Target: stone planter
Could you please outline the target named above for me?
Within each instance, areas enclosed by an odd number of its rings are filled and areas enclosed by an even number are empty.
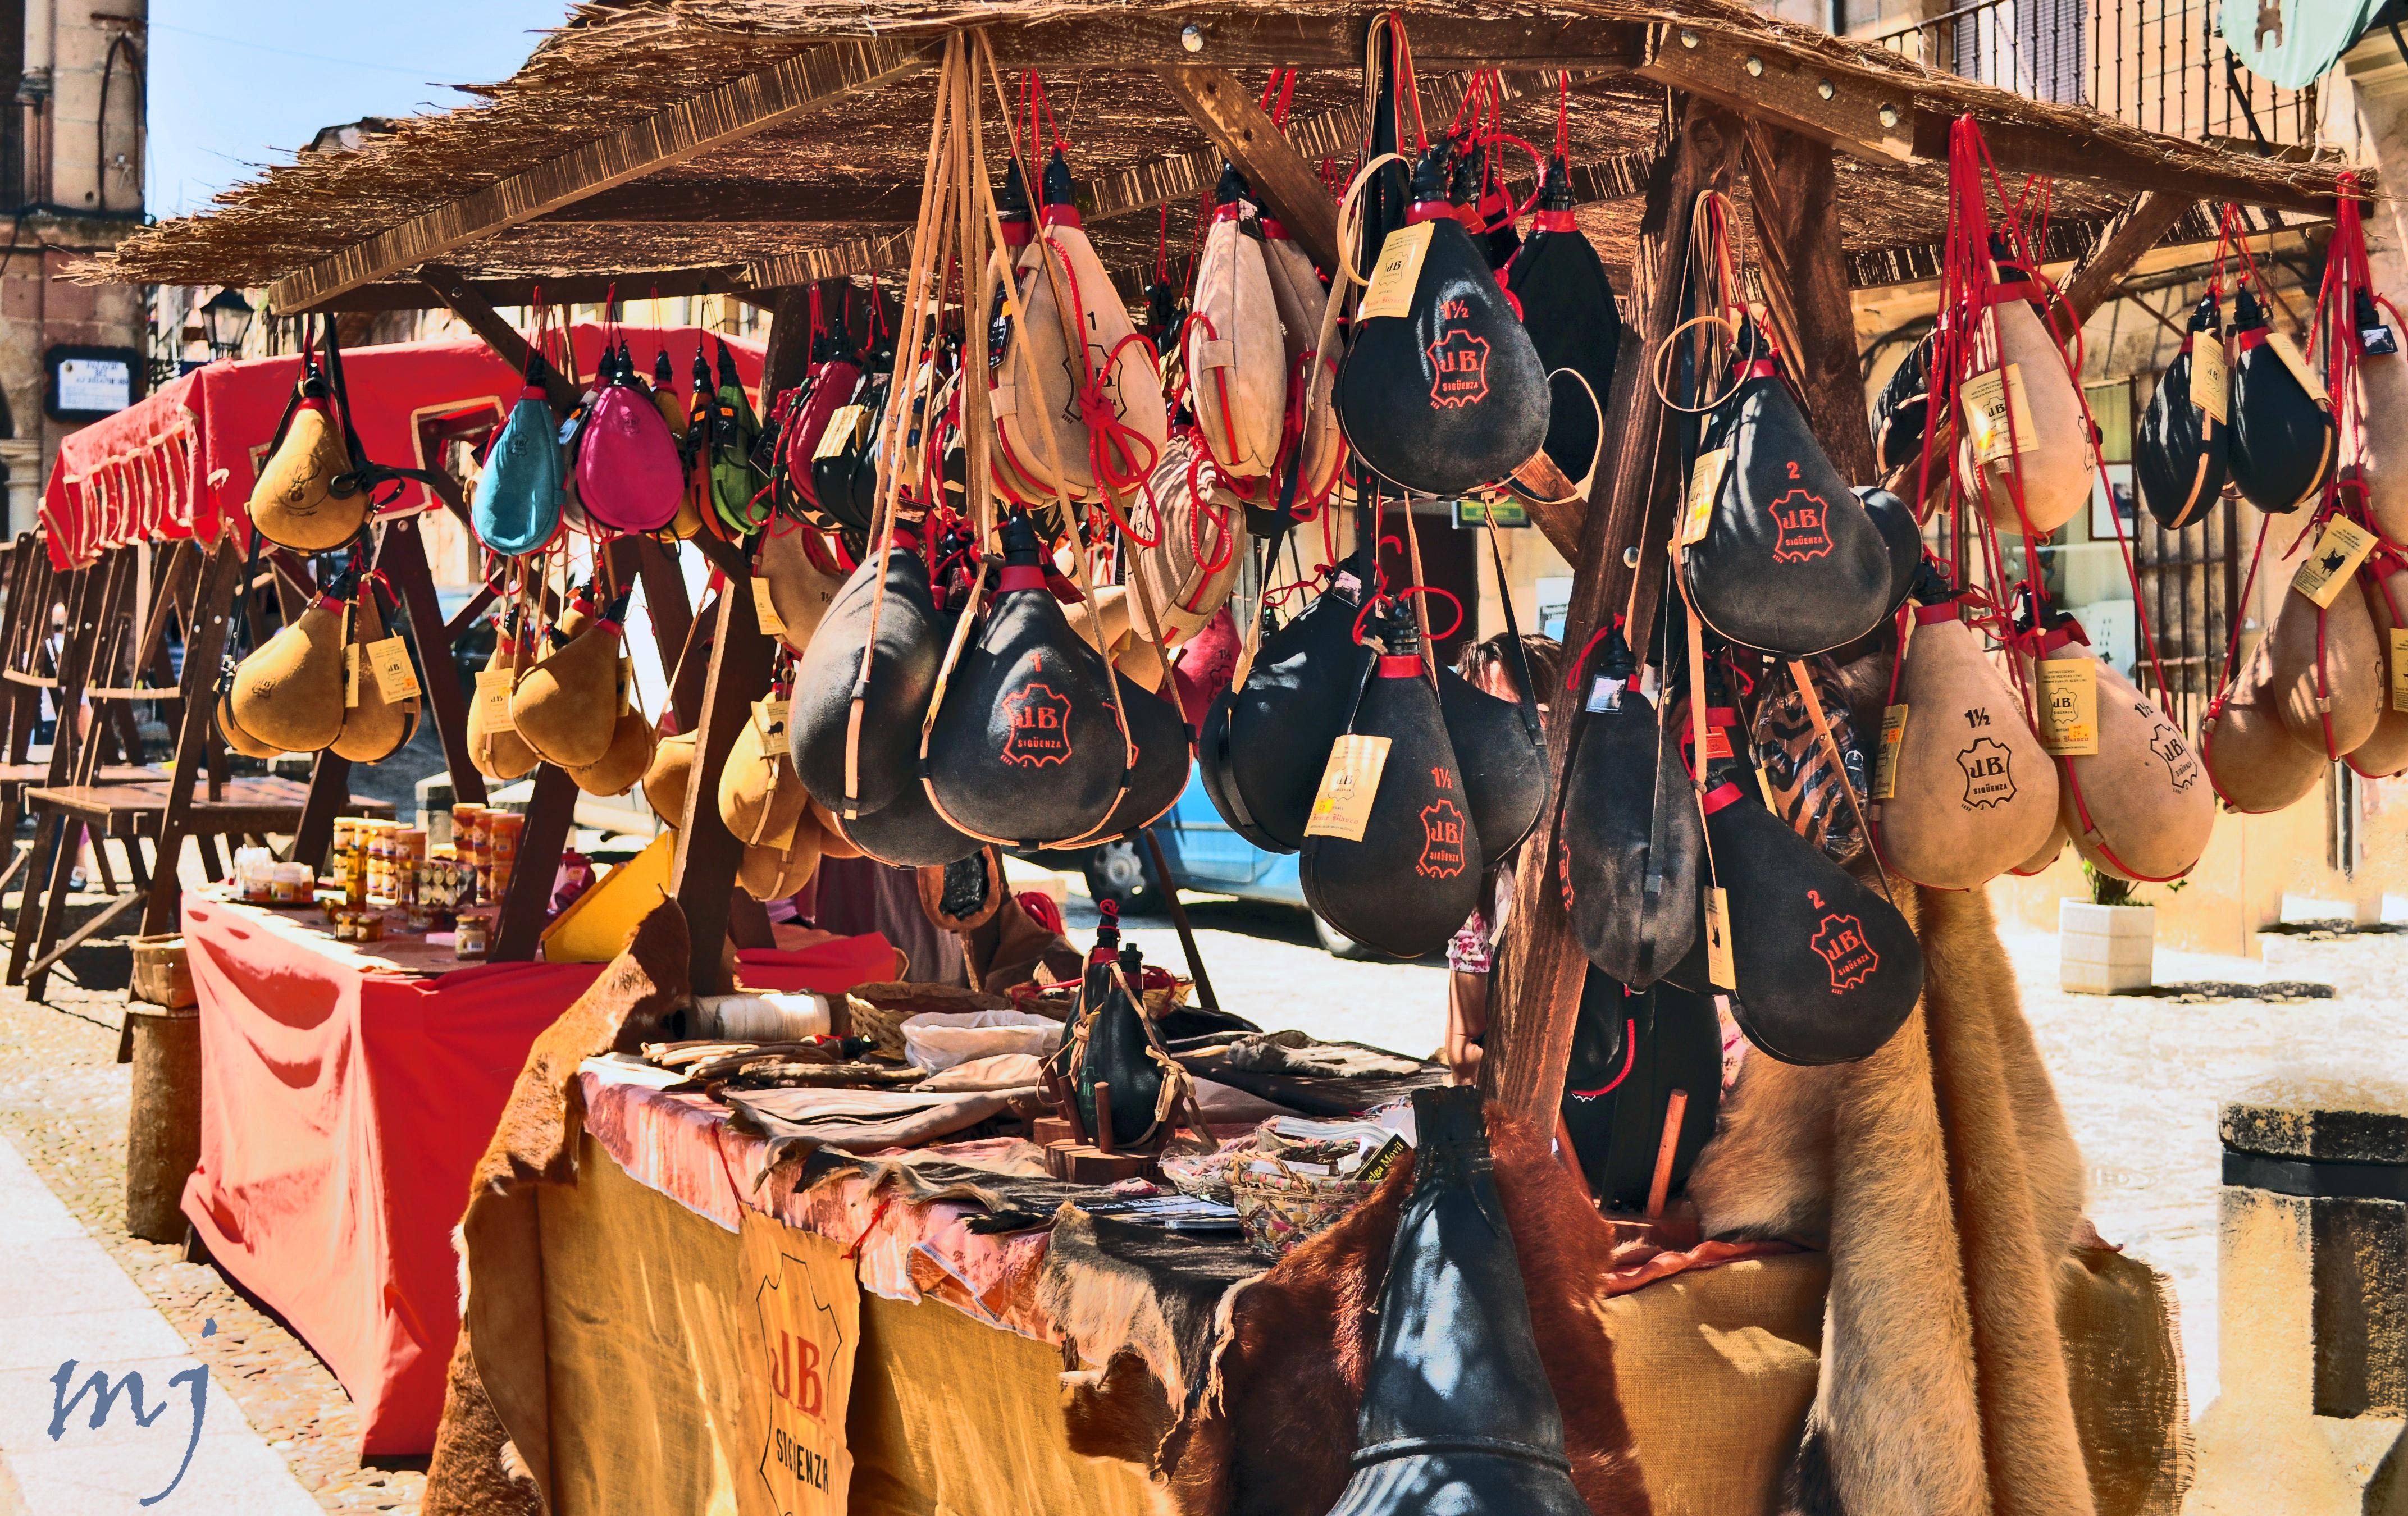
[[[2153,981],[2154,907],[2102,906],[2066,897],[2060,901],[2060,985],[2067,993],[2114,994],[2148,987]]]

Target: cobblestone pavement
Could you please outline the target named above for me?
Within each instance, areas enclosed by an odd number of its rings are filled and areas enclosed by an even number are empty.
[[[248,1420],[327,1511],[417,1511],[423,1474],[413,1468],[361,1468],[357,1453],[359,1419],[332,1372],[279,1322],[238,1294],[214,1267],[183,1262],[182,1248],[136,1239],[124,1231],[124,1154],[129,1083],[127,1067],[114,1064],[123,997],[123,968],[97,974],[91,988],[53,975],[47,1006],[27,1002],[21,988],[0,992],[0,1126],[35,1171],[184,1337],[190,1354],[209,1366],[215,1387],[236,1399]],[[70,964],[107,964],[106,954],[79,955]],[[212,1318],[218,1329],[205,1339],[202,1325]]]
[[[2219,1104],[2264,1082],[2333,1078],[2408,1086],[2408,1051],[2396,1031],[2408,994],[2408,939],[2379,935],[2324,941],[2269,937],[2266,963],[2159,951],[2157,981],[2300,980],[2334,985],[2332,1000],[2182,1003],[2161,998],[2068,995],[2057,989],[2055,937],[2014,932],[2007,938],[2029,1017],[2089,1166],[2092,1216],[2102,1234],[2172,1276],[2182,1306],[2194,1415],[2215,1393],[2215,1199],[2221,1160],[2214,1124]],[[333,1375],[279,1323],[243,1299],[213,1267],[183,1263],[180,1249],[135,1240],[122,1229],[127,1070],[114,1062],[123,968],[84,985],[54,978],[49,1005],[30,1005],[17,990],[0,992],[0,1130],[173,1324],[327,1511],[416,1511],[423,1477],[415,1469],[360,1468],[356,1460],[357,1417]],[[1437,1048],[1443,1028],[1445,980],[1442,964],[1344,963],[1321,951],[1301,911],[1207,897],[1189,902],[1201,950],[1222,1002],[1263,1023],[1423,1053]],[[1167,917],[1130,921],[1129,933],[1154,962],[1179,964],[1180,947]],[[1073,894],[1065,915],[1082,940],[1096,922],[1092,906]],[[199,1328],[213,1317],[220,1330],[205,1340]]]

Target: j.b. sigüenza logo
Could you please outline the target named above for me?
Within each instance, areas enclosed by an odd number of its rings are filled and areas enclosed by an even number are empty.
[[[1441,794],[1419,813],[1425,836],[1424,844],[1415,866],[1416,872],[1426,878],[1441,879],[1459,876],[1467,865],[1466,825],[1463,814],[1451,798]]]
[[[1772,503],[1770,510],[1777,528],[1773,557],[1777,564],[1794,564],[1807,562],[1828,554],[1833,550],[1828,528],[1828,504],[1802,487],[1790,490]]]
[[[1488,393],[1486,366],[1491,348],[1487,339],[1455,322],[1469,320],[1469,305],[1463,300],[1445,301],[1440,310],[1441,332],[1426,350],[1433,374],[1431,400],[1438,407],[1451,408],[1468,407],[1484,400]]]
[[[1879,956],[1868,940],[1860,919],[1852,913],[1828,910],[1818,892],[1809,890],[1810,900],[1817,909],[1826,909],[1808,946],[1826,962],[1831,992],[1836,994],[1857,986],[1878,967]]]
[[[1043,680],[1033,679],[1002,700],[1001,707],[1010,725],[998,756],[1006,764],[1032,767],[1066,763],[1072,752],[1068,723],[1072,702]]]

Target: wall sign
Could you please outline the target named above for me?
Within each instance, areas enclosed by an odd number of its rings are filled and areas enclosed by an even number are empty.
[[[49,379],[44,408],[50,416],[60,421],[83,422],[101,419],[127,408],[137,397],[142,358],[134,348],[59,345],[48,349],[44,359]]]
[[[749,1466],[738,1474],[739,1509],[752,1516],[842,1516],[847,1511],[852,1460],[845,1436],[851,1386],[861,1333],[859,1287],[853,1265],[837,1243],[748,1209],[742,1220],[739,1346],[743,1374],[738,1385],[744,1439],[740,1445]]]

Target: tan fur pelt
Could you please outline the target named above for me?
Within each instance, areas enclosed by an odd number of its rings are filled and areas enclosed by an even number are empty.
[[[425,1516],[529,1516],[550,1509],[551,1440],[539,1240],[533,1184],[574,1182],[574,1139],[583,1121],[574,1076],[584,1059],[615,1050],[633,1052],[688,1000],[689,937],[685,917],[674,901],[663,901],[638,923],[624,950],[532,1046],[490,1142],[472,1174],[467,1209],[458,1235],[471,1290],[464,1288],[464,1310],[422,1505]]]
[[[2089,1516],[2094,1509],[2074,1425],[2055,1309],[2056,1271],[2082,1209],[2084,1167],[2017,1001],[2014,978],[1983,894],[1908,890],[1899,903],[1915,923],[1927,961],[1924,1003],[1886,1047],[1860,1065],[1806,1069],[1751,1055],[1688,1183],[1709,1236],[1784,1236],[1828,1248],[1833,1269],[1818,1393],[1788,1485],[1786,1509],[1802,1516]]]
[[[1411,1185],[1410,1166],[1400,1166],[1377,1193],[1332,1228],[1300,1246],[1261,1277],[1228,1292],[1209,1380],[1196,1406],[1164,1440],[1159,1456],[1172,1508],[1182,1516],[1324,1516],[1346,1484],[1363,1380],[1377,1326],[1368,1298],[1384,1277],[1397,1222]],[[1524,1275],[1539,1352],[1562,1411],[1573,1480],[1593,1512],[1649,1516],[1653,1506],[1641,1479],[1631,1434],[1616,1394],[1612,1348],[1589,1287],[1610,1266],[1613,1242],[1605,1223],[1552,1154],[1550,1138],[1491,1106],[1487,1113],[1497,1181]]]

